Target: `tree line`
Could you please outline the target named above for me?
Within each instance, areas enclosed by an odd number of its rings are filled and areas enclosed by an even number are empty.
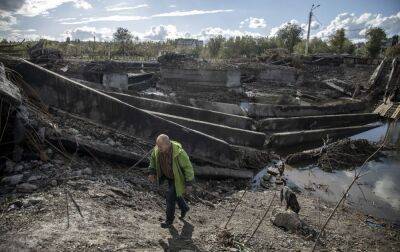
[[[306,40],[302,38],[303,30],[299,25],[288,23],[277,32],[276,36],[272,37],[253,38],[249,36],[230,38],[226,39],[222,36],[218,36],[210,39],[206,47],[207,49],[206,56],[213,58],[223,58],[252,57],[262,55],[268,49],[285,48],[288,52],[303,55],[305,51]],[[327,53],[334,54],[346,54],[363,57],[377,58],[383,52],[384,44],[387,40],[387,36],[385,32],[382,28],[377,27],[366,30],[366,43],[355,44],[345,36],[345,29],[339,29],[326,41],[319,38],[312,38],[309,43],[309,54],[315,54]],[[386,51],[386,54],[395,54],[399,55],[400,49],[398,42],[398,35],[391,37],[391,44]]]
[[[283,49],[289,54],[293,54],[304,55],[306,40],[302,39],[304,31],[298,24],[288,23],[276,32],[276,36],[270,37],[263,37],[241,36],[226,38],[222,36],[217,36],[209,39],[205,46],[197,47],[186,47],[178,46],[176,40],[156,41],[141,41],[130,33],[128,29],[120,27],[113,35],[113,40],[108,42],[73,40],[67,38],[65,42],[53,41],[46,41],[46,46],[55,48],[60,50],[65,57],[70,57],[94,59],[144,59],[142,60],[154,59],[166,52],[175,52],[191,54],[198,57],[216,59],[253,58],[264,56],[270,51],[276,49]],[[374,27],[367,30],[365,34],[366,39],[365,43],[354,43],[346,37],[345,29],[339,29],[325,41],[320,38],[312,38],[309,42],[309,54],[316,54],[327,53],[332,54],[346,54],[363,57],[376,58],[384,54],[388,56],[400,55],[400,46],[398,43],[398,35],[391,37],[391,45],[387,46],[387,36],[384,30],[378,27]],[[33,42],[26,42],[19,45],[23,49]],[[8,43],[4,39],[1,43]]]

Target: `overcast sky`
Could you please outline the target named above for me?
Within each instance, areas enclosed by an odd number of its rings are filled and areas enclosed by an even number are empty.
[[[66,38],[86,40],[96,36],[96,40],[109,40],[117,27],[124,27],[143,40],[164,40],[169,38],[173,39],[179,37],[192,37],[206,40],[219,34],[227,37],[241,35],[264,36],[273,36],[278,29],[287,22],[295,22],[305,28],[309,10],[312,4],[316,3],[322,5],[315,10],[311,35],[326,38],[339,28],[345,28],[347,36],[354,41],[363,40],[365,29],[371,27],[383,27],[389,36],[400,33],[400,0],[325,0],[321,1],[295,0],[173,0],[127,0],[123,1],[111,0],[0,0],[0,36],[9,40],[15,40],[45,38],[59,40],[65,40]]]

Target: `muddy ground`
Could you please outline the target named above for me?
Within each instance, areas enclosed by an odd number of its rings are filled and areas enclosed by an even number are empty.
[[[51,182],[45,184],[32,193],[20,193],[17,189],[1,202],[0,235],[0,249],[6,251],[27,249],[65,251],[69,250],[132,251],[237,251],[244,248],[253,251],[309,251],[314,242],[300,235],[287,232],[275,226],[270,221],[272,209],[249,244],[242,245],[256,226],[255,219],[259,220],[276,191],[272,190],[249,192],[244,198],[243,203],[239,206],[228,227],[228,235],[222,235],[222,228],[246,186],[247,182],[230,180],[212,181],[199,179],[196,184],[196,191],[188,198],[192,209],[185,222],[176,218],[173,229],[160,229],[160,223],[164,218],[165,201],[163,196],[165,188],[150,184],[146,178],[145,167],[129,171],[123,167],[88,157],[75,155],[72,162],[55,153],[49,163],[34,162],[37,168],[30,170],[23,168],[23,174],[30,173],[41,174],[42,178],[36,184],[44,183],[49,176],[53,176]],[[345,207],[340,209],[329,225],[322,244],[318,250],[337,251],[399,251],[400,243],[400,231],[387,227],[366,225],[365,216]],[[313,228],[318,228],[332,210],[331,206],[315,198],[299,194],[298,198],[301,206],[300,217]],[[83,217],[81,217],[70,198],[66,206],[66,192],[70,193],[78,205]],[[276,196],[272,208],[282,207]],[[31,163],[25,163],[21,167],[32,167]]]

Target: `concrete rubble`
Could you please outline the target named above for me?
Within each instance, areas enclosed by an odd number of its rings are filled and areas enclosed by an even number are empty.
[[[154,146],[155,137],[163,132],[183,144],[193,164],[199,187],[188,200],[199,208],[194,212],[199,230],[195,242],[184,246],[180,244],[169,247],[220,251],[236,245],[239,238],[248,238],[247,234],[216,231],[213,225],[227,216],[226,209],[231,209],[239,199],[238,190],[246,189],[256,173],[265,167],[265,174],[259,178],[261,187],[247,192],[254,198],[242,200],[247,204],[238,208],[241,220],[233,220],[233,230],[248,225],[254,216],[260,216],[266,207],[265,198],[272,199],[275,191],[288,182],[284,176],[285,165],[318,164],[323,170],[353,169],[378,148],[365,140],[350,140],[346,138],[380,126],[383,117],[396,119],[400,116],[399,59],[378,63],[349,57],[337,57],[311,56],[304,59],[300,68],[292,58],[265,59],[261,62],[210,62],[178,54],[165,54],[156,62],[81,61],[69,60],[36,64],[28,60],[0,55],[0,76],[1,120],[0,129],[1,157],[0,204],[7,212],[1,233],[7,234],[1,241],[0,250],[12,246],[8,230],[20,211],[25,211],[32,221],[40,211],[47,211],[46,230],[40,234],[29,228],[33,241],[29,246],[34,247],[41,243],[45,249],[65,250],[64,243],[57,239],[53,244],[40,242],[54,230],[50,223],[52,212],[62,216],[60,194],[71,198],[75,205],[81,205],[84,217],[78,224],[75,216],[68,211],[68,226],[71,220],[71,230],[85,230],[77,235],[94,240],[96,246],[105,248],[85,226],[89,216],[95,225],[104,225],[114,230],[104,228],[113,238],[115,230],[130,239],[129,246],[118,249],[156,248],[163,245],[151,238],[139,243],[141,232],[151,234],[163,207],[163,188],[152,185],[145,178],[148,159],[141,159]],[[250,241],[247,245],[258,251],[292,248],[287,239],[293,238],[297,249],[309,248],[318,234],[317,211],[326,216],[328,207],[316,204],[313,198],[295,189],[302,206],[300,216],[271,201],[273,211],[268,215],[273,225],[261,227],[262,232],[283,238],[275,244]],[[364,225],[355,215],[345,214],[338,221],[342,227],[356,222],[349,232],[335,229],[329,232],[340,240],[343,235],[352,235]],[[382,229],[376,243],[396,240],[396,234]],[[335,246],[337,238],[326,238],[327,246]],[[132,213],[125,219],[116,206]],[[67,231],[66,240],[76,241],[77,237]],[[74,248],[83,250],[93,248],[84,243]],[[138,219],[149,221],[140,227],[136,225]],[[92,216],[104,216],[106,211],[110,219],[98,219]],[[16,249],[21,248],[20,237],[16,236]],[[117,249],[118,245],[113,241],[108,249]],[[123,222],[130,223],[132,230],[125,229]],[[365,237],[374,233],[370,230],[363,230]],[[279,164],[267,166],[274,160],[280,160]],[[187,223],[182,221],[183,228],[191,230]],[[129,167],[141,160],[135,170]],[[212,216],[206,214],[211,208],[214,212]],[[355,244],[353,248],[367,248]],[[341,167],[342,161],[350,165]],[[198,242],[207,239],[205,245]],[[392,141],[395,146],[397,138]]]
[[[79,67],[87,70],[79,73],[70,61],[65,68],[53,66],[70,76],[75,76],[73,80],[21,59],[7,58],[3,60],[9,67],[20,73],[32,90],[26,91],[30,97],[38,95],[43,104],[78,116],[85,119],[149,141],[162,131],[182,142],[190,155],[201,163],[209,163],[221,168],[238,169],[249,163],[244,154],[246,148],[251,148],[256,152],[293,146],[304,143],[319,143],[325,138],[340,139],[376,127],[379,117],[374,113],[368,112],[367,103],[360,100],[346,100],[320,104],[279,105],[249,102],[236,104],[189,98],[183,99],[177,94],[175,98],[163,99],[142,97],[139,92],[121,93],[128,88],[117,88],[121,92],[111,92],[116,88],[104,85],[104,81],[113,74],[124,75],[127,83],[129,78],[141,81],[154,75],[143,71],[159,71],[160,80],[156,83],[156,88],[168,93],[173,82],[179,85],[178,92],[187,92],[181,84],[194,86],[213,85],[217,92],[223,91],[221,87],[244,87],[239,74],[232,78],[230,70],[253,75],[256,85],[272,86],[278,90],[282,87],[302,86],[309,81],[306,73],[292,67],[263,64],[247,64],[209,63],[182,56],[169,55],[160,60],[161,64],[151,63],[131,63],[91,62]],[[221,85],[214,84],[220,80],[215,78],[216,73],[221,74]],[[184,73],[177,73],[185,70],[194,72],[186,78]],[[207,76],[212,72],[213,79],[210,84]],[[100,89],[96,89],[96,81],[103,84]],[[345,83],[334,77],[329,79],[341,83]],[[207,88],[201,92],[215,92]],[[258,169],[255,167],[246,167],[246,169]],[[337,91],[343,94],[344,88]],[[383,68],[380,64],[377,69]]]

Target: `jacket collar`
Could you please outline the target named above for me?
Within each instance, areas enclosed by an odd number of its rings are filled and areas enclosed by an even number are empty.
[[[173,156],[173,158],[177,157],[180,153],[182,150],[181,144],[175,141],[171,141]],[[159,152],[159,150],[157,146],[155,146],[156,151]]]

